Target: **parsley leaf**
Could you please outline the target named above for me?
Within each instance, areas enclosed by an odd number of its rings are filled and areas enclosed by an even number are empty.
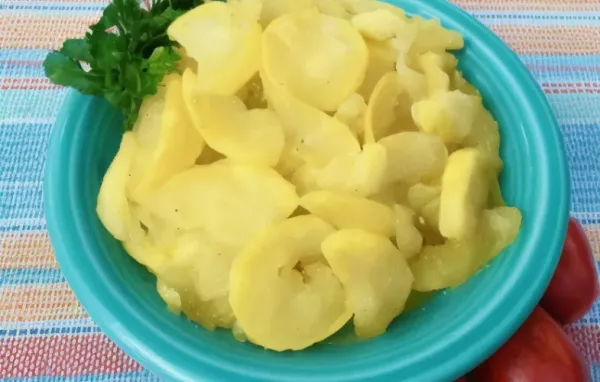
[[[84,94],[104,97],[125,116],[125,129],[131,129],[136,121],[144,97],[155,94],[164,76],[177,70],[176,63],[180,58],[176,51],[177,44],[169,39],[166,32],[168,27],[175,19],[188,10],[202,4],[203,0],[153,0],[150,10],[144,9],[137,0],[114,0],[105,9],[99,21],[91,26],[83,39],[71,39],[64,42],[61,50],[48,53],[43,65],[47,77],[55,84],[73,88]]]

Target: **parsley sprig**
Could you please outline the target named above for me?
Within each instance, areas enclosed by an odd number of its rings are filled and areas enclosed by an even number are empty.
[[[156,93],[158,87],[164,76],[177,70],[176,63],[180,58],[176,50],[177,44],[169,39],[166,32],[169,25],[183,13],[201,4],[203,0],[153,0],[149,9],[143,8],[137,0],[113,0],[104,11],[99,21],[92,25],[83,39],[71,39],[64,42],[61,49],[48,54],[43,65],[47,77],[55,84],[73,88],[84,94],[104,97],[125,116],[125,128],[130,129],[136,121],[143,98]]]

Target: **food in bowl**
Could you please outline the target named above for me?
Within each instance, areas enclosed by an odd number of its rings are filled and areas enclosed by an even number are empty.
[[[181,45],[180,72],[165,75],[155,94],[144,98],[132,130],[125,133],[118,153],[104,178],[98,199],[97,213],[108,231],[119,240],[130,255],[156,275],[158,291],[170,309],[210,328],[232,328],[236,336],[273,350],[300,350],[327,338],[351,320],[360,338],[379,336],[403,310],[411,291],[434,291],[461,284],[516,238],[522,217],[517,209],[504,206],[497,180],[501,166],[498,127],[476,91],[456,69],[456,58],[446,51],[463,48],[460,34],[443,29],[437,21],[405,17],[400,9],[368,0],[305,3],[261,1],[239,1],[207,3],[180,16],[169,26],[169,36]]]

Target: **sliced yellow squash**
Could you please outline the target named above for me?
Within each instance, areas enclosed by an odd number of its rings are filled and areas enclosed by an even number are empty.
[[[395,239],[397,247],[402,254],[408,259],[409,259],[417,255],[421,249],[423,241],[423,237],[415,225],[415,214],[411,209],[405,206],[398,204],[394,206],[395,220]]]
[[[348,321],[352,314],[346,305],[345,293],[341,283],[323,259],[321,252],[321,244],[326,237],[335,231],[333,227],[317,217],[309,215],[295,217],[274,225],[252,240],[235,260],[230,275],[231,282],[230,303],[239,325],[248,339],[256,344],[272,350],[300,350],[326,338],[337,331]]]
[[[209,146],[232,160],[254,165],[275,166],[279,161],[284,146],[285,136],[279,120],[274,112],[268,109],[258,109],[248,110],[242,101],[237,96],[226,96],[210,95],[188,89],[186,84],[184,88],[184,97],[187,108],[194,117],[196,127]],[[195,75],[189,70],[184,73],[184,81],[191,84],[195,83]]]
[[[385,147],[379,144],[375,143],[373,144],[364,144],[362,152],[339,156],[330,161],[327,165],[318,172],[317,179],[317,183],[321,189],[328,190],[342,191],[361,196],[370,196],[378,193],[384,184],[384,178],[388,164],[388,156]]]
[[[182,78],[177,75],[171,75],[165,81],[166,90],[164,96],[164,107],[160,107],[160,99],[157,104],[141,111],[147,113],[145,117],[141,118],[134,128],[140,150],[136,156],[129,187],[129,197],[139,203],[152,192],[174,175],[192,166],[205,147],[205,142],[194,127],[186,109],[182,95]]]
[[[399,104],[399,95],[403,92],[397,72],[392,71],[384,75],[377,84],[373,90],[366,110],[365,121],[365,130],[364,143],[374,143],[386,136],[390,128],[394,123],[396,119],[396,109]]]
[[[265,167],[258,167],[227,162],[217,162],[209,165],[198,166],[180,173],[170,180],[149,199],[145,207],[158,216],[183,229],[203,229],[210,234],[218,241],[231,246],[242,246],[261,230],[272,224],[287,218],[298,207],[298,198],[293,186],[272,169]]]
[[[450,155],[442,179],[441,187],[439,223],[440,232],[444,237],[454,239],[463,239],[473,234],[477,226],[481,212],[487,201],[489,186],[486,174],[485,159],[479,150],[471,148],[466,148],[457,151]]]
[[[349,21],[319,13],[317,9],[287,14],[275,19],[264,31],[262,48],[263,68],[266,75],[271,81],[288,89],[295,97],[312,106],[324,111],[335,112],[346,98],[355,92],[363,81],[368,60],[368,50],[362,37]]]
[[[168,28],[168,34],[171,39],[177,41],[186,51],[189,57],[199,63],[198,68],[197,86],[202,92],[219,95],[233,95],[258,71],[260,64],[260,53],[262,29],[259,23],[243,9],[237,8],[232,4],[218,1],[214,1],[195,8],[176,19]]]
[[[382,235],[386,237],[394,236],[395,220],[394,213],[391,208],[365,198],[342,192],[328,191],[315,191],[304,195],[300,200],[300,205],[311,213],[320,217],[337,228],[342,229],[356,228]]]
[[[414,184],[422,180],[433,179],[440,176],[442,173],[448,157],[447,150],[444,144],[438,137],[420,132],[402,132],[382,138],[378,143],[386,149],[388,158],[385,178],[387,182],[392,182],[401,181],[409,185]]]
[[[474,121],[481,107],[481,101],[479,97],[471,96],[458,91],[450,92],[437,92],[431,98],[419,101],[412,105],[412,115],[415,122],[422,131],[439,136],[445,143],[462,143],[470,133],[472,129]]]
[[[286,143],[284,153],[287,163],[295,163],[296,166],[285,166],[298,168],[300,164],[295,158],[299,158],[310,165],[318,167],[326,165],[334,158],[338,156],[360,152],[360,144],[348,126],[324,112],[301,101],[293,96],[284,88],[270,81],[265,75],[261,75],[266,97],[269,105],[278,115],[285,133]]]
[[[129,180],[130,168],[136,153],[137,145],[133,133],[124,133],[119,150],[108,169],[102,181],[97,201],[96,211],[100,220],[112,236],[121,241],[127,239],[132,223],[132,215],[126,193],[127,184]]]
[[[400,314],[404,308],[407,299],[414,279],[405,258],[393,245],[388,238],[358,229],[349,229],[336,232],[328,236],[322,244],[322,252],[336,275],[341,281],[348,297],[348,301],[354,315],[354,325],[357,335],[364,338],[374,337],[384,332],[392,320]]]

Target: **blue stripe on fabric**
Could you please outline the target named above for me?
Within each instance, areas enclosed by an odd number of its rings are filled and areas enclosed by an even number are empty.
[[[573,66],[596,66],[600,65],[600,54],[576,55],[578,54],[568,55],[554,55],[550,56],[542,54],[522,54],[524,55],[519,55],[520,59],[527,64],[548,65]],[[14,60],[14,57],[19,57],[20,60],[43,60],[49,50],[45,49],[16,49],[4,49],[0,50],[0,61]]]
[[[40,63],[35,65],[24,65],[20,62],[10,63],[8,65],[4,65],[3,70],[3,76],[8,79],[13,78],[41,78],[45,77],[45,74],[41,60]]]
[[[554,55],[550,56],[541,54],[524,54],[519,56],[521,60],[528,64],[549,65],[551,64],[565,66],[596,66],[600,65],[600,54],[580,55]],[[48,49],[4,49],[0,50],[0,61],[14,60],[14,57],[19,57],[20,60],[43,60],[48,52]]]
[[[41,284],[67,282],[60,269],[32,268],[10,268],[8,269],[0,269],[0,285],[11,285],[34,284]]]
[[[600,83],[600,71],[564,70],[530,70],[530,71],[538,83],[557,83],[561,84],[578,83],[586,82],[587,83]]]
[[[572,211],[578,213],[587,212],[589,213],[600,212],[600,170],[598,166],[600,155],[600,124],[563,124],[561,128],[565,142],[572,183],[572,203],[571,207]]]
[[[2,143],[2,150],[0,150],[0,182],[16,182],[0,188],[0,192],[5,192],[8,194],[0,196],[0,205],[7,202],[7,198],[14,197],[18,197],[17,192],[28,191],[27,188],[33,186],[29,183],[43,179],[43,173],[46,151],[52,126],[51,124],[25,123],[4,123],[0,122],[0,140]],[[41,183],[36,185],[36,190],[40,190]],[[4,218],[3,214],[0,209],[0,218]]]
[[[487,25],[511,25],[544,26],[596,26],[600,25],[600,16],[593,12],[537,12],[533,13],[529,12],[501,11],[503,12],[477,11],[472,11],[471,14]]]
[[[595,106],[600,104],[600,94],[554,94],[550,93],[546,95],[552,107],[558,121],[562,124],[573,124],[582,123],[587,124],[600,123],[600,107]]]
[[[600,218],[590,218],[584,217],[586,216],[581,214],[584,214],[580,212],[576,212],[574,213],[582,216],[577,217],[577,218],[581,224],[585,226],[590,225],[600,225]],[[587,211],[583,213],[588,213]]]
[[[566,66],[576,65],[578,66],[582,65],[597,66],[600,64],[600,54],[578,55],[554,55],[550,56],[541,54],[524,54],[519,56],[521,60],[529,64],[539,64],[548,65],[549,63]],[[14,49],[0,49],[0,60],[8,60],[18,56],[20,60],[43,60],[49,50],[45,49]]]
[[[7,90],[0,92],[0,114],[0,120],[16,121],[45,120],[54,119],[64,99],[66,92],[64,89],[55,89],[53,90]],[[548,98],[551,102],[558,119],[565,124],[574,121],[579,121],[584,118],[589,122],[600,121],[600,107],[590,106],[591,105],[600,105],[600,94],[547,94]],[[37,105],[33,110],[27,103],[22,102],[23,99],[28,99]]]
[[[34,184],[21,185],[17,183],[13,184],[8,184],[0,189],[0,224],[0,232],[10,231],[14,229],[23,230],[37,229],[44,217],[43,208],[43,185],[41,181]],[[2,167],[4,164],[0,162],[0,175],[4,177],[11,174],[4,173]],[[43,175],[37,174],[38,179]],[[30,176],[36,176],[34,173]],[[8,222],[8,224],[3,223]]]
[[[42,230],[46,230],[46,226],[45,222],[43,223],[33,223],[29,222],[29,219],[14,219],[17,221],[13,223],[6,224],[0,219],[0,233],[15,232],[35,231]],[[37,221],[41,219],[35,219]]]
[[[125,381],[129,382],[132,381],[157,382],[161,380],[153,375],[153,374],[146,370],[120,373],[100,374],[94,374],[79,376],[71,376],[67,377],[61,376],[48,377],[46,376],[38,377],[16,378],[10,378],[2,379],[2,382],[66,382],[64,381],[73,382],[94,382],[105,381],[118,382]]]
[[[585,316],[579,321],[578,321],[577,325],[587,326],[600,324],[600,299],[597,299],[594,303],[591,308]],[[596,270],[598,271],[600,264],[596,263]]]
[[[47,89],[45,90],[6,90],[0,91],[0,121],[5,120],[25,119],[29,120],[34,119],[46,119],[50,118],[54,120],[66,94],[66,89]],[[31,105],[36,105],[32,109]],[[3,125],[0,129],[4,129]]]
[[[22,329],[0,329],[0,337],[12,337],[33,336],[62,335],[89,334],[100,333],[101,329],[95,325],[93,326],[73,326],[51,327],[46,327]]]
[[[551,66],[543,66],[532,64],[528,65],[528,68],[539,82],[580,82],[587,77],[590,82],[600,82],[600,58],[595,67],[593,62],[590,62],[588,66],[584,66],[575,68],[575,65],[564,66],[559,64]],[[4,74],[5,78],[41,78],[46,77],[40,60],[40,63],[35,65],[24,65],[18,62],[10,62],[4,66]]]
[[[588,366],[590,367],[591,379],[592,381],[596,382],[600,381],[600,364],[596,363],[593,363]]]
[[[600,64],[600,54],[591,55],[552,55],[552,56],[537,54],[524,54],[518,56],[526,65],[549,66],[553,65],[567,67],[577,66],[592,67],[598,67]]]
[[[31,11],[67,11],[78,12],[80,15],[82,11],[97,11],[93,13],[96,13],[106,7],[108,3],[85,3],[81,4],[73,3],[67,3],[59,4],[61,3],[31,4],[18,4],[10,3],[2,7],[6,10],[11,11],[22,11],[26,10]]]
[[[0,61],[15,60],[15,57],[17,57],[21,60],[41,60],[45,57],[49,50],[47,49],[31,49],[27,48],[23,49],[0,49]]]

